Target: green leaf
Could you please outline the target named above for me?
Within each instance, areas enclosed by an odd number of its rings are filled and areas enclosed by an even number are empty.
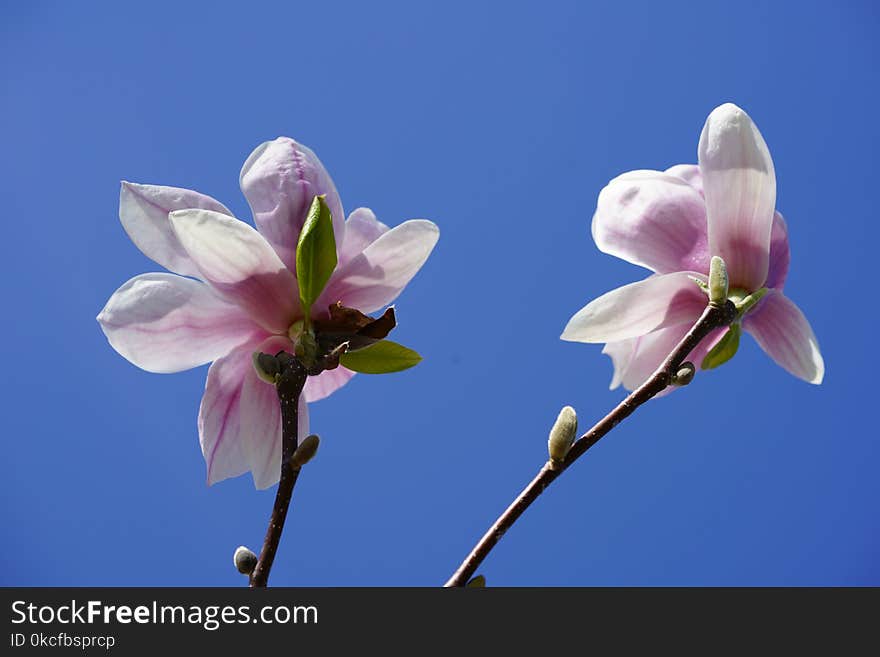
[[[340,364],[345,367],[354,371],[367,374],[380,374],[396,372],[408,369],[419,363],[422,359],[418,353],[399,344],[388,340],[383,340],[367,347],[343,354],[340,359]]]
[[[317,299],[325,287],[337,264],[336,246],[331,213],[325,201],[325,197],[321,195],[314,198],[299,237],[296,252],[296,271],[299,287],[299,294],[305,317],[309,319],[311,306]]]
[[[728,330],[715,346],[711,349],[702,362],[701,368],[705,370],[713,369],[727,362],[736,354],[740,342],[741,328],[739,323],[735,323],[730,326]]]
[[[467,582],[466,587],[471,588],[482,588],[486,587],[486,578],[482,575],[477,575]]]

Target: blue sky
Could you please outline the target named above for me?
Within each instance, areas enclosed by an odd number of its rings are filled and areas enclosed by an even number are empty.
[[[426,357],[415,370],[384,377],[361,376],[311,410],[312,428],[323,437],[319,455],[303,472],[271,580],[276,585],[435,585],[443,583],[477,538],[546,459],[546,434],[562,404],[574,405],[585,428],[623,398],[607,388],[612,368],[598,346],[564,343],[557,338],[569,317],[593,296],[643,276],[642,270],[597,251],[588,228],[599,189],[621,171],[695,161],[700,128],[713,107],[732,100],[756,120],[775,158],[779,207],[788,221],[793,257],[786,292],[802,307],[818,335],[828,370],[822,387],[803,384],[772,363],[748,337],[732,362],[697,379],[688,389],[644,406],[566,473],[506,536],[480,570],[492,585],[880,585],[880,447],[876,441],[877,207],[878,9],[869,2],[247,3],[5,3],[0,11],[0,178],[3,195],[6,320],[2,323],[3,491],[3,585],[240,585],[230,557],[239,543],[259,549],[274,492],[255,491],[249,476],[207,487],[195,422],[207,367],[172,375],[148,374],[112,351],[94,318],[112,292],[134,274],[159,270],[127,238],[116,216],[120,179],[199,189],[250,220],[237,184],[240,165],[258,143],[284,134],[313,147],[333,175],[346,209],[369,205],[388,225],[421,216],[439,224],[442,238],[427,265],[397,301],[399,339]]]

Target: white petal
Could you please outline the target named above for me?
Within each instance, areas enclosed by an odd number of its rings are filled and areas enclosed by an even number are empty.
[[[198,277],[198,271],[174,233],[168,218],[170,211],[193,208],[202,208],[228,215],[232,213],[220,203],[212,198],[191,190],[172,187],[140,184],[122,181],[120,191],[119,214],[122,225],[131,239],[145,255],[168,270],[179,274]]]
[[[319,376],[310,376],[307,381],[304,391],[305,400],[310,403],[325,398],[346,384],[356,373],[344,367],[340,366],[332,370],[323,371]]]
[[[344,240],[339,256],[338,267],[341,268],[364,251],[373,242],[389,230],[388,226],[378,220],[372,210],[365,208],[358,208],[350,214],[346,224]]]
[[[609,386],[610,391],[621,385],[624,374],[628,368],[636,349],[638,338],[630,339],[607,343],[602,349],[602,353],[608,355],[611,359],[614,370],[612,380]]]
[[[150,273],[131,278],[113,294],[97,318],[111,345],[124,357],[137,366],[148,371],[164,373],[181,371],[212,361],[259,334],[260,328],[236,306],[221,299],[204,283],[172,274]]]
[[[373,312],[391,303],[400,293],[425,262],[433,249],[439,237],[439,230],[435,224],[426,220],[409,220],[383,234],[343,268],[337,270],[315,307],[324,308],[338,301],[349,307],[356,308],[365,313]]]
[[[312,150],[287,137],[280,137],[275,140],[263,143],[254,150],[243,166],[240,175],[240,186],[250,205],[258,228],[288,268],[295,272],[295,255],[299,235],[315,196],[323,194],[332,216],[337,249],[344,239],[345,225],[342,205],[332,180],[323,165]]]
[[[663,327],[695,320],[706,306],[707,298],[690,276],[705,280],[704,276],[695,272],[677,272],[652,276],[644,280],[615,289],[591,302],[572,317],[561,336],[563,340],[592,343],[613,342],[641,336]]]
[[[715,109],[707,119],[700,138],[698,155],[707,207],[710,254],[722,256],[727,264],[731,285],[753,291],[763,286],[767,276],[771,234],[776,198],[776,183],[774,167],[767,145],[757,128],[746,113],[735,105],[728,103]]]
[[[629,172],[615,178],[601,191],[592,223],[593,239],[600,250],[660,273],[688,270],[708,271],[709,256],[707,243],[705,202],[699,192],[680,177],[657,171],[642,170]]]
[[[252,227],[232,217],[204,210],[185,210],[171,213],[170,220],[181,243],[198,268],[200,276],[224,297],[242,307],[262,326],[273,333],[285,333],[299,313],[298,290],[295,276],[286,268],[268,242]]]

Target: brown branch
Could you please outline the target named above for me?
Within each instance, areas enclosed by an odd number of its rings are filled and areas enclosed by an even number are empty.
[[[574,443],[562,463],[544,465],[535,477],[500,516],[483,536],[445,585],[447,587],[458,587],[466,585],[477,569],[505,533],[525,511],[555,479],[590,448],[641,405],[665,389],[690,353],[712,330],[730,324],[735,318],[736,310],[732,302],[727,301],[722,305],[708,305],[698,320],[648,380],[628,396],[614,409]]]
[[[280,366],[280,376],[277,380],[276,387],[281,407],[282,421],[282,454],[280,479],[263,546],[256,566],[250,577],[250,587],[266,587],[269,575],[283,530],[294,487],[301,469],[293,465],[292,458],[298,444],[298,404],[307,376],[307,371],[296,358],[286,353],[281,353],[276,357]]]

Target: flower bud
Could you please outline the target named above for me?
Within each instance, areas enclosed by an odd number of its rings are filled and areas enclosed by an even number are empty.
[[[315,362],[317,355],[318,346],[314,334],[309,331],[303,331],[297,338],[294,343],[294,354],[306,368],[310,368]]]
[[[256,554],[245,546],[239,546],[235,551],[233,561],[236,568],[239,572],[245,575],[250,575],[255,569],[258,560]]]
[[[695,373],[695,368],[694,364],[688,361],[684,361],[679,367],[678,371],[673,375],[670,384],[678,386],[684,386],[689,384],[693,380]]]
[[[718,256],[712,256],[710,263],[709,277],[708,282],[710,303],[717,305],[724,304],[728,298],[729,282],[726,264],[722,258]]]
[[[565,406],[561,410],[550,432],[548,442],[548,448],[551,464],[559,464],[564,460],[575,439],[577,431],[577,418],[575,410],[570,406]]]
[[[295,468],[300,468],[311,460],[317,452],[320,440],[317,435],[313,434],[308,436],[299,444],[291,458],[291,465]]]
[[[485,588],[486,584],[486,578],[482,575],[477,575],[466,583],[466,588]]]
[[[252,361],[255,372],[260,379],[266,382],[274,385],[276,382],[276,378],[280,373],[280,365],[275,356],[260,352],[254,352],[252,355]]]

